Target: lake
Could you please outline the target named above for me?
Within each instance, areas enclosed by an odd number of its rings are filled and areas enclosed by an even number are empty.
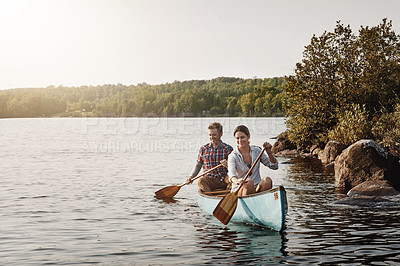
[[[334,173],[316,160],[278,158],[280,165],[278,171],[262,168],[262,175],[272,177],[275,186],[281,185],[286,188],[289,208],[285,230],[280,233],[265,228],[231,223],[227,226],[201,211],[197,205],[197,183],[183,187],[171,202],[155,199],[154,192],[166,186],[183,183],[194,165],[199,147],[208,141],[207,127],[210,122],[219,121],[225,126],[223,140],[235,147],[232,133],[235,126],[245,123],[251,130],[251,144],[260,145],[267,140],[273,144],[273,138],[286,129],[283,118],[40,118],[36,119],[0,119],[1,154],[0,221],[0,265],[72,265],[160,265],[179,264],[192,265],[215,264],[319,264],[388,265],[400,263],[400,215],[398,209],[352,207],[336,204],[335,201],[344,197],[343,192],[334,189]]]

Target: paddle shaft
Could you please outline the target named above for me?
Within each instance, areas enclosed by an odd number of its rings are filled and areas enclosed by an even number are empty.
[[[178,185],[169,186],[161,189],[155,192],[156,197],[159,198],[164,199],[171,198],[177,194],[181,187],[189,183],[186,182],[184,184]],[[219,166],[214,167],[200,175],[194,178],[192,181],[197,179],[203,176],[219,167],[223,165],[224,164],[217,165]]]
[[[220,167],[224,165],[222,164],[220,164],[214,167],[209,170],[208,170],[200,175],[199,175],[192,179],[192,182],[197,179],[207,174]],[[187,184],[186,182],[182,184],[179,186],[183,186]]]
[[[243,185],[245,181],[248,177],[252,171],[258,161],[259,160],[266,149],[267,148],[263,148],[263,149],[254,162],[251,167],[246,174],[243,180],[243,183],[240,184],[238,188],[235,192],[236,195],[238,193],[240,189]]]

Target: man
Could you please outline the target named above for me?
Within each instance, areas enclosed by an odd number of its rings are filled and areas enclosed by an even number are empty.
[[[227,160],[228,156],[233,149],[230,145],[226,144],[221,141],[221,138],[223,134],[222,126],[219,122],[214,122],[209,125],[208,129],[209,133],[210,143],[206,144],[199,149],[198,158],[195,166],[189,178],[186,179],[187,184],[192,183],[192,178],[198,175],[202,166],[204,172],[222,163],[225,165],[220,167],[219,167],[206,175],[200,178],[198,182],[199,190],[201,192],[208,192],[213,191],[219,189],[229,189],[230,184],[228,180],[227,173]]]

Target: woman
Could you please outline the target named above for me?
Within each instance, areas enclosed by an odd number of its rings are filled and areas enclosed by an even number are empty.
[[[238,146],[232,151],[228,157],[228,171],[229,179],[232,184],[232,191],[235,191],[243,183],[242,187],[238,193],[239,196],[243,196],[271,189],[272,187],[272,180],[268,177],[261,179],[260,174],[260,161],[266,166],[274,170],[278,169],[278,162],[271,151],[272,145],[266,141],[263,145],[267,154],[264,153],[256,164],[251,173],[245,181],[244,178],[254,162],[262,150],[260,147],[250,145],[250,133],[248,127],[241,125],[234,129],[234,136]]]

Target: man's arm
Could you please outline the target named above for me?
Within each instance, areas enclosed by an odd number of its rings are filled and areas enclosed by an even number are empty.
[[[192,173],[191,172],[190,177],[187,178],[186,181],[187,184],[192,183],[192,178],[196,177],[200,171],[202,167],[203,164],[198,162],[197,161],[194,167],[193,166]]]

